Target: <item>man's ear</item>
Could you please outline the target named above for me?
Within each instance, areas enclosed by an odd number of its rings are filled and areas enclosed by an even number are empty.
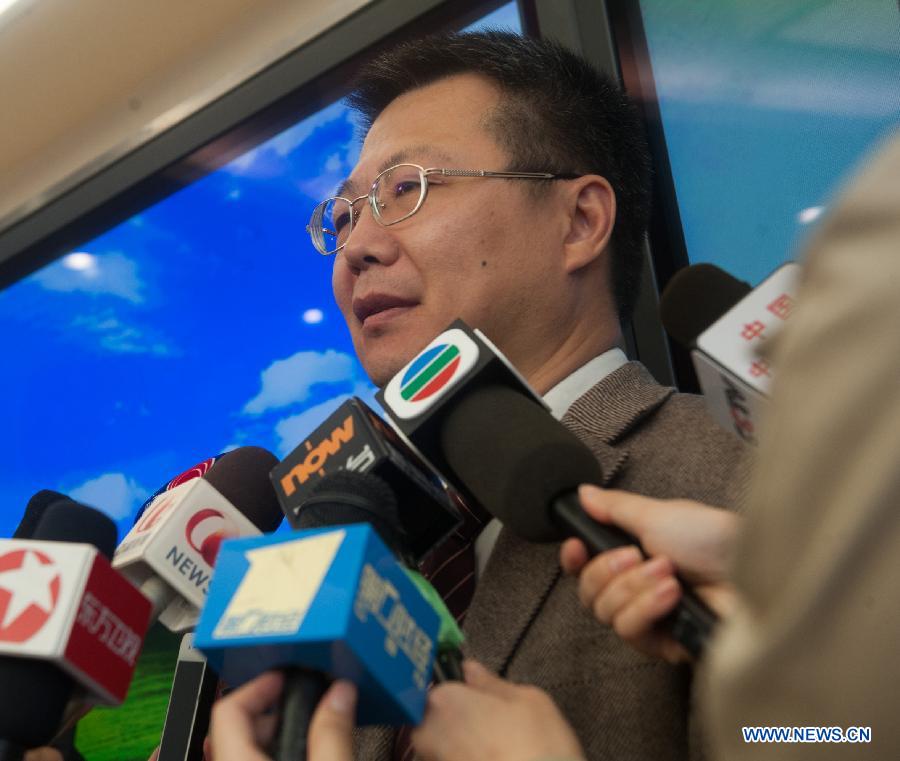
[[[564,243],[565,268],[568,273],[574,272],[590,264],[599,258],[606,249],[613,230],[616,212],[616,200],[614,192],[607,179],[598,175],[585,175],[568,183],[569,227]]]

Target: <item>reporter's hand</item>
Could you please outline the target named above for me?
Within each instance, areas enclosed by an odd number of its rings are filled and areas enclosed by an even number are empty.
[[[341,680],[333,683],[322,698],[313,715],[309,731],[309,740],[308,761],[352,761],[353,751],[352,733],[355,725],[355,716],[357,697],[356,687],[350,682]]]
[[[276,731],[278,716],[267,712],[277,702],[283,687],[283,675],[279,672],[267,672],[227,695],[214,705],[210,727],[210,754],[212,761],[272,761],[262,749],[270,744]],[[309,729],[308,761],[352,761],[352,732],[354,725],[356,689],[350,682],[337,681],[328,689],[314,712]]]
[[[581,540],[569,539],[561,547],[560,562],[566,573],[579,574],[578,596],[599,621],[611,625],[620,637],[640,651],[673,662],[690,660],[689,653],[655,625],[675,608],[682,595],[681,585],[675,577],[676,569],[704,602],[720,615],[727,615],[733,605],[735,594],[726,577],[740,520],[736,514],[688,500],[658,500],[626,492],[582,486],[578,493],[585,511],[600,522],[617,525],[637,538],[650,558],[644,559],[636,546],[624,547],[602,553],[588,562],[587,550]]]
[[[283,687],[283,675],[279,672],[267,672],[248,682],[219,700],[213,706],[210,725],[210,748],[213,761],[270,761],[269,756],[261,750],[271,742],[277,726],[278,715],[269,711],[276,705]]]
[[[32,749],[24,753],[23,761],[64,761],[64,757],[58,749],[48,746]]]
[[[469,761],[473,759],[490,759],[494,761],[536,761],[540,759],[582,759],[583,752],[573,731],[548,695],[536,687],[513,684],[494,675],[475,661],[466,661],[464,667],[466,683],[448,682],[436,686],[430,691],[424,722],[412,732],[412,743],[418,755],[425,761]]]

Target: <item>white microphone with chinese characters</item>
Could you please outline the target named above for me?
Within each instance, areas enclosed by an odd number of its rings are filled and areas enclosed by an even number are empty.
[[[780,331],[789,318],[795,302],[800,266],[790,261],[777,269],[753,290],[718,268],[705,264],[686,268],[667,287],[661,302],[663,324],[668,332],[691,351],[692,360],[710,415],[725,428],[749,443],[755,443],[759,421],[770,392],[773,374],[766,346]],[[730,304],[730,308],[723,307],[723,301]]]

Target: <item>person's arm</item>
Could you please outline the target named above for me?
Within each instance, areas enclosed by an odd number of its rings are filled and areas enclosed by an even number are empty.
[[[220,700],[214,705],[210,726],[210,754],[212,761],[272,761],[263,750],[272,741],[277,725],[277,715],[269,711],[277,702],[283,687],[283,675],[277,672],[268,672],[247,683]],[[352,761],[352,733],[355,718],[356,690],[350,682],[336,681],[331,685],[314,712],[309,731],[309,746],[308,761]]]
[[[733,606],[734,593],[726,578],[740,519],[734,513],[688,500],[658,500],[626,492],[583,486],[578,492],[585,511],[600,522],[617,525],[637,538],[648,556],[645,560],[636,546],[618,548],[590,559],[581,540],[571,539],[562,544],[559,561],[566,572],[579,577],[578,591],[580,600],[600,621],[613,627],[620,637],[640,651],[675,663],[691,658],[685,650],[655,625],[673,610],[681,598],[682,590],[676,571],[716,613],[726,616]]]
[[[536,687],[511,683],[496,676],[475,661],[465,661],[465,682],[446,682],[433,688],[429,694],[424,722],[412,732],[412,743],[418,756],[425,761],[469,761],[474,758],[501,761],[579,761],[584,755],[577,737],[548,695]]]

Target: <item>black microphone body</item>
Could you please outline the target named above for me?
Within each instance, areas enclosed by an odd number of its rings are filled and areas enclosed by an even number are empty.
[[[389,486],[375,474],[350,471],[336,471],[316,482],[308,498],[296,509],[291,508],[294,516],[292,523],[297,530],[314,529],[358,523],[370,523],[394,555],[402,560],[411,556],[405,531],[401,525],[397,499]],[[308,731],[314,710],[331,683],[330,677],[318,670],[298,667],[284,668],[285,682],[281,703],[281,722],[276,736],[275,761],[291,761],[307,758]]]
[[[734,277],[717,266],[707,263],[699,263],[681,269],[670,279],[660,297],[660,318],[664,328],[681,346],[690,349],[695,345],[696,338],[751,292],[752,288],[749,284]]]
[[[361,400],[354,397],[343,403],[299,445],[272,470],[271,479],[286,518],[293,528],[300,527],[300,511],[321,481],[341,471],[375,474],[385,482],[396,496],[399,519],[407,534],[406,556],[420,560],[430,549],[458,526],[460,518],[451,500],[436,475],[394,430]]]
[[[48,745],[56,734],[76,685],[72,677],[55,663],[39,659],[0,655],[0,760],[5,761],[18,761],[27,749]],[[91,544],[107,557],[111,557],[117,541],[117,527],[108,517],[98,511],[68,499],[56,500],[54,492],[39,492],[38,495],[54,495],[54,502],[40,506],[41,517],[23,533],[31,535],[20,537],[41,541],[55,541]]]

